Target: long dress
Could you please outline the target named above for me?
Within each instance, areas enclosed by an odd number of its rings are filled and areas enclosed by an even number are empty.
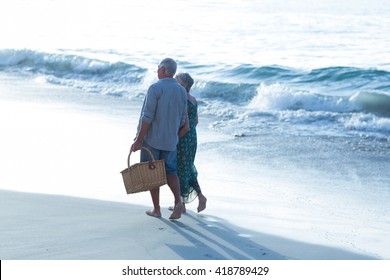
[[[196,117],[198,108],[197,103],[193,104],[188,99],[187,103],[189,123],[189,130],[184,136],[180,137],[177,147],[177,161],[178,175],[180,183],[180,189],[182,198],[184,203],[188,203],[194,200],[201,192],[201,190],[197,179],[198,173],[194,164],[197,147]]]

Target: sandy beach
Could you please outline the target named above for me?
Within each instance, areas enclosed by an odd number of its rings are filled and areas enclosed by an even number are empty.
[[[37,102],[22,93],[26,90],[36,90],[34,81],[17,82],[4,78],[0,104],[2,140],[0,147],[1,158],[0,201],[0,258],[4,260],[107,260],[111,259],[224,260],[275,260],[292,259],[303,260],[378,259],[374,256],[350,251],[340,248],[296,240],[288,236],[267,234],[244,226],[256,223],[255,228],[267,228],[267,224],[256,219],[256,214],[245,210],[244,205],[232,208],[233,199],[228,196],[223,200],[218,189],[208,191],[209,206],[202,214],[195,213],[196,203],[189,205],[187,214],[177,221],[170,221],[167,208],[172,198],[167,186],[163,186],[161,199],[163,218],[157,219],[145,215],[151,204],[148,192],[126,196],[120,172],[124,167],[129,142],[135,129],[136,119],[133,115],[125,120],[93,112],[93,96],[86,95],[86,104],[90,101],[92,105],[78,107],[66,100],[42,99]],[[213,175],[213,163],[203,161],[204,165],[201,169],[204,185],[227,186],[238,183],[228,174]],[[55,96],[58,90],[63,91],[65,98],[71,94],[62,88],[42,88],[40,93]]]
[[[147,217],[144,213],[148,208],[126,204],[68,197],[19,193],[1,191],[1,210],[1,241],[2,245],[1,254],[1,259],[33,259],[88,260],[165,259],[169,260],[180,259],[186,260],[193,259],[203,260],[208,259],[214,260],[227,259],[285,259],[285,257],[263,246],[258,236],[248,231],[236,229],[227,223],[215,217],[197,215],[191,212],[184,215],[182,219],[172,222],[166,218],[156,219]],[[167,209],[164,214],[168,216]]]
[[[189,210],[179,221],[171,221],[166,218],[159,219],[147,217],[144,212],[149,208],[130,204],[61,196],[1,191],[0,201],[1,211],[0,240],[2,244],[0,254],[2,260],[200,260],[272,260],[295,259],[327,259],[331,260],[344,259],[372,259],[369,257],[333,248],[300,242],[252,231],[234,226],[219,217],[197,214]],[[168,210],[164,208],[163,213],[165,217],[169,216]]]

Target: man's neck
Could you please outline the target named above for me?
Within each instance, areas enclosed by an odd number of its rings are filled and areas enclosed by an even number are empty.
[[[173,75],[164,75],[163,78],[173,78]]]

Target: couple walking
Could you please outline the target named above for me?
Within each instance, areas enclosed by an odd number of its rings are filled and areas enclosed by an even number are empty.
[[[198,208],[198,212],[203,211],[206,207],[206,198],[202,193],[197,180],[197,172],[194,165],[197,143],[196,127],[197,123],[197,106],[196,99],[190,95],[190,89],[193,84],[193,80],[189,74],[185,73],[180,73],[174,78],[177,68],[176,62],[170,58],[166,58],[158,65],[157,74],[159,81],[151,85],[149,88],[142,107],[136,138],[131,147],[132,152],[139,150],[144,146],[149,148],[156,160],[163,159],[165,163],[167,182],[174,196],[174,206],[169,208],[173,211],[169,219],[179,219],[182,213],[186,211],[184,203],[190,202],[198,196],[199,203]],[[155,217],[161,217],[161,212],[159,200],[159,188],[155,188],[150,191],[154,208],[146,212],[147,215]],[[147,151],[141,150],[141,162],[150,161]]]

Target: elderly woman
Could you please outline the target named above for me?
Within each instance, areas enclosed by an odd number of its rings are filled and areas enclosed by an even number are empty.
[[[197,179],[198,174],[194,164],[197,147],[197,134],[196,127],[198,123],[198,119],[197,108],[198,108],[196,99],[189,93],[194,81],[188,73],[180,73],[176,75],[177,81],[187,90],[187,110],[188,114],[187,119],[187,127],[180,130],[179,133],[179,141],[177,147],[177,170],[180,183],[180,190],[182,199],[185,204],[193,201],[197,196],[199,203],[197,209],[198,212],[203,211],[206,207],[207,198],[203,195]],[[182,212],[186,211],[185,206]]]

